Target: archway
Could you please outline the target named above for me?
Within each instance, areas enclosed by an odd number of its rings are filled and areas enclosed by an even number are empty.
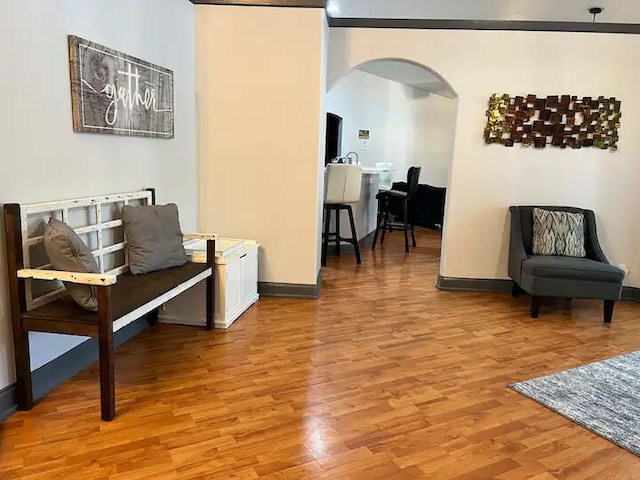
[[[440,74],[429,67],[408,59],[396,58],[379,58],[362,62],[333,79],[329,79],[325,106],[328,113],[340,116],[342,120],[341,152],[356,152],[359,160],[367,169],[391,167],[391,172],[379,174],[384,188],[390,188],[393,183],[406,180],[408,167],[421,166],[420,185],[420,199],[417,211],[417,225],[441,231],[445,222],[445,210],[446,194],[449,184],[449,171],[452,163],[458,97],[456,91]],[[375,228],[376,215],[370,211],[376,208],[376,202],[369,199],[369,212],[360,212],[359,222],[367,225],[359,228],[359,234],[370,235]],[[439,232],[437,253],[439,257],[441,240]]]

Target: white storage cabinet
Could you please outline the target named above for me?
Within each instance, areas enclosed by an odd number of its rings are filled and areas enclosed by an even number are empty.
[[[255,241],[247,240],[220,238],[216,242],[215,308],[214,327],[219,328],[227,328],[258,300],[258,245]],[[204,326],[206,322],[206,309],[205,282],[201,282],[165,304],[160,310],[159,317],[159,322],[199,326]],[[200,240],[193,240],[185,243],[185,248],[191,261],[206,263],[206,241]]]

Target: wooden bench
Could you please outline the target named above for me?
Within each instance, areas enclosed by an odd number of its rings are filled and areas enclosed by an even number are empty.
[[[114,331],[136,319],[148,314],[152,325],[157,321],[158,307],[201,281],[206,281],[206,328],[212,331],[214,318],[214,284],[215,234],[186,234],[184,240],[197,238],[207,240],[207,263],[188,263],[182,266],[140,275],[129,274],[121,212],[123,205],[155,204],[155,189],[135,192],[27,205],[4,204],[7,260],[8,268],[17,382],[16,395],[19,410],[30,410],[34,405],[30,362],[29,331],[98,337],[99,349],[101,414],[103,420],[109,421],[115,418]],[[45,224],[51,216],[71,225],[92,250],[102,273],[88,274],[52,270],[44,249],[43,234]],[[98,306],[97,312],[90,312],[78,306],[69,296],[60,281],[96,286]]]

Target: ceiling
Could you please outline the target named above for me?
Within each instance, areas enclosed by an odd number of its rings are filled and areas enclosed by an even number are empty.
[[[455,98],[455,92],[452,91],[449,85],[431,72],[423,67],[405,61],[393,60],[375,60],[359,66],[357,69],[386,79],[398,82],[424,92],[433,93],[451,98]]]
[[[593,22],[593,16],[587,11],[591,7],[597,6],[605,9],[597,17],[597,23],[640,24],[640,0],[634,0],[327,0],[327,14],[333,18],[402,19],[457,20],[496,21],[576,22]]]

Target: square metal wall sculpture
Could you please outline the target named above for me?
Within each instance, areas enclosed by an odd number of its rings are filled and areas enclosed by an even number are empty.
[[[542,98],[532,95],[511,97],[507,94],[495,94],[490,97],[484,139],[486,144],[501,144],[511,148],[517,142],[526,147],[545,148],[548,144],[562,148],[594,147],[613,151],[617,150],[618,134],[621,115],[621,101],[614,97],[606,98],[602,96],[595,98],[564,95]]]

